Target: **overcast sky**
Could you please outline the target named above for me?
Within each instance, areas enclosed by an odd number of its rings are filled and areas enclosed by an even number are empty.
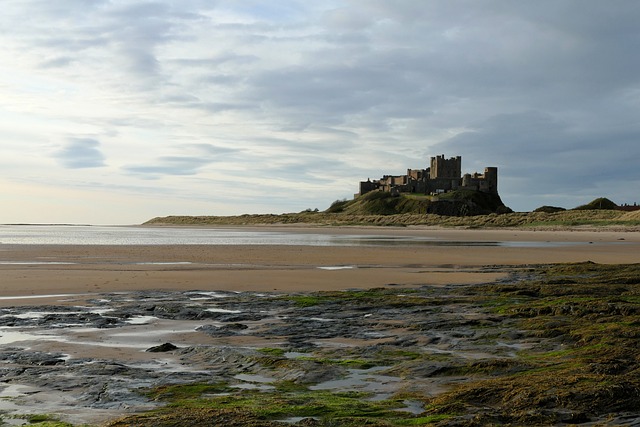
[[[570,208],[604,195],[618,204],[640,202],[640,2],[633,0],[538,0],[534,1],[488,0],[186,0],[182,1],[84,0],[3,0],[0,27],[0,223],[31,222],[65,222],[107,224],[136,224],[155,216],[295,212],[310,208],[326,209],[334,200],[353,197],[361,180],[427,167],[431,155],[462,156],[462,172],[482,172],[487,165],[499,167],[499,192],[505,204],[520,212],[548,204]]]

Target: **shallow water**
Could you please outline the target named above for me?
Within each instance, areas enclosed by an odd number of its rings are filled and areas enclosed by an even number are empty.
[[[398,384],[403,380],[398,377],[385,375],[377,373],[390,368],[381,366],[367,369],[349,369],[348,374],[345,378],[335,379],[320,383],[309,387],[310,390],[330,390],[353,391],[363,391],[371,393],[375,395],[388,393],[396,390]]]
[[[64,225],[0,225],[0,251],[3,244],[45,245],[49,244],[62,245],[291,245],[314,246],[466,246],[549,247],[572,245],[587,243],[569,242],[495,241],[460,241],[444,240],[432,237],[373,235],[355,235],[277,231],[264,231],[229,229],[172,227],[75,226]],[[5,263],[17,264],[21,262],[10,261]],[[50,264],[44,260],[37,263]]]

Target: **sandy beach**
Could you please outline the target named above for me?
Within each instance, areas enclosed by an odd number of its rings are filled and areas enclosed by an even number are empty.
[[[114,422],[119,417],[159,408],[164,402],[144,396],[139,390],[165,387],[169,384],[197,384],[213,380],[229,384],[231,396],[253,390],[258,398],[280,381],[295,381],[314,390],[365,391],[383,399],[411,390],[418,398],[402,402],[401,410],[417,416],[425,409],[424,402],[471,378],[436,374],[440,369],[468,366],[469,361],[517,360],[515,350],[540,348],[542,352],[564,348],[565,341],[523,335],[514,319],[484,311],[482,288],[505,278],[509,285],[494,299],[509,298],[535,265],[587,261],[603,264],[637,263],[640,259],[640,232],[579,230],[571,231],[473,230],[429,228],[323,227],[258,227],[257,231],[423,238],[417,245],[411,238],[373,246],[210,245],[70,245],[0,244],[0,359],[4,367],[0,390],[0,409],[21,420],[31,413],[46,413],[80,425],[134,425],[127,420]],[[336,359],[385,361],[370,370],[319,362]],[[261,350],[274,348],[283,354],[274,358],[284,369],[258,363],[266,355]],[[340,291],[353,289],[370,290],[329,294],[319,299],[314,291]],[[622,285],[616,287],[618,293],[628,292]],[[156,353],[153,348],[172,345]]]
[[[300,246],[128,245],[101,246],[87,245],[0,245],[1,305],[14,305],[18,296],[21,304],[40,304],[45,295],[96,293],[154,289],[171,290],[194,290],[279,291],[287,292],[381,287],[391,285],[402,286],[485,283],[507,275],[499,266],[591,261],[598,263],[634,263],[640,261],[640,233],[620,231],[583,231],[471,230],[428,228],[332,227],[293,227],[258,228],[262,231],[275,230],[296,233],[318,233],[428,237],[445,244],[342,247],[330,246]]]

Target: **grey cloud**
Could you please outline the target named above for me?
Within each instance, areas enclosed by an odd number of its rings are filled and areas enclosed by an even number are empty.
[[[43,68],[56,68],[65,67],[72,63],[73,62],[73,58],[69,57],[56,57],[58,58],[53,58],[42,62],[40,66]]]
[[[218,102],[206,102],[200,97],[188,94],[183,94],[176,92],[170,92],[159,97],[156,102],[159,104],[165,104],[174,106],[183,109],[192,109],[204,111],[208,113],[218,113],[228,111],[256,109],[254,105],[246,103]],[[120,125],[128,121],[120,121]]]
[[[105,158],[100,149],[100,142],[94,139],[88,138],[72,138],[63,147],[53,154],[60,164],[67,168],[73,169],[92,168],[105,166]]]
[[[530,199],[554,193],[559,199],[569,200],[581,194],[586,199],[604,196],[596,191],[606,191],[609,197],[622,199],[630,187],[620,185],[620,183],[630,183],[638,179],[634,162],[640,155],[640,127],[619,131],[590,127],[586,129],[574,129],[570,123],[539,112],[529,112],[517,114],[508,114],[492,117],[480,124],[472,131],[463,133],[432,147],[436,152],[463,153],[463,169],[481,170],[486,166],[498,166],[503,189],[512,194],[527,194]]]
[[[170,11],[169,7],[165,2],[155,1],[147,1],[145,2],[123,3],[115,9],[111,9],[110,14],[115,17],[127,21],[143,21],[149,18],[164,15]]]
[[[188,94],[183,94],[175,93],[166,95],[161,98],[161,102],[166,103],[184,105],[186,106],[199,104],[201,102],[199,98],[195,96]]]
[[[255,55],[241,55],[229,52],[208,58],[181,58],[170,60],[178,65],[186,67],[199,67],[209,69],[218,67],[222,65],[229,65],[234,66],[252,64],[259,61],[259,57]]]
[[[289,160],[284,159],[273,164],[265,164],[259,169],[265,176],[290,182],[310,184],[327,184],[343,177],[344,170],[348,168],[348,164],[338,158],[323,156],[317,152],[314,154],[309,154],[297,157]],[[358,184],[355,182],[354,187]]]
[[[225,156],[242,153],[242,150],[237,148],[224,147],[218,145],[202,143],[192,143],[183,145],[185,149],[190,150],[201,153],[202,156],[207,156],[211,159],[216,159],[220,160],[220,156]]]
[[[331,174],[344,176],[363,170],[375,178],[377,172],[361,165],[362,153],[381,164],[392,158],[394,165],[415,160],[405,167],[421,167],[429,154],[462,155],[466,171],[493,165],[500,167],[501,187],[514,194],[548,195],[557,190],[565,194],[599,190],[598,184],[614,188],[614,179],[633,181],[637,170],[632,159],[639,157],[640,55],[636,54],[640,30],[640,3],[623,0],[614,5],[598,0],[542,0],[531,2],[456,0],[346,0],[335,2],[284,1],[276,5],[227,0],[176,2],[111,2],[11,0],[0,18],[1,29],[25,55],[32,55],[54,78],[64,80],[66,67],[87,86],[96,83],[105,99],[130,102],[132,108],[103,119],[106,127],[131,130],[164,129],[192,136],[194,141],[221,141],[220,146],[239,146],[245,151],[227,151],[218,145],[194,147],[189,140],[168,136],[161,149],[176,154],[129,165],[123,171],[145,177],[200,174],[210,165],[233,161],[233,167],[263,165],[275,176],[302,175],[307,183],[334,164]],[[94,161],[100,165],[99,146],[93,146]],[[228,122],[233,127],[216,132]]]
[[[325,128],[310,126],[306,129],[293,129],[289,131],[290,138],[282,137],[283,138],[267,137],[257,137],[253,139],[251,152],[254,153],[259,150],[267,156],[272,152],[279,153],[277,160],[294,162],[298,159],[305,158],[309,156],[316,157],[321,154],[325,159],[335,159],[348,157],[347,152],[357,146],[353,142],[354,134],[329,128]],[[306,140],[302,137],[305,132],[314,137]]]
[[[243,79],[241,76],[226,74],[211,74],[201,79],[201,82],[205,84],[210,84],[212,85],[228,87],[237,85],[243,81]]]
[[[190,153],[184,155],[164,156],[158,157],[152,164],[144,163],[124,166],[122,169],[127,173],[141,175],[151,178],[156,178],[167,175],[172,176],[185,176],[198,174],[201,169],[211,164],[218,163],[232,159],[240,150],[231,148],[216,146],[212,144],[184,144],[182,147],[184,151]]]
[[[123,65],[132,73],[139,76],[146,76],[149,80],[157,74],[159,67],[159,63],[152,51],[146,49],[123,47],[120,51],[123,55],[121,63]]]
[[[165,156],[158,158],[154,165],[132,165],[123,167],[123,171],[130,173],[154,176],[167,175],[181,176],[179,175],[193,175],[197,174],[198,170],[212,161],[196,157]]]
[[[32,0],[29,7],[24,6],[8,8],[8,15],[15,14],[14,19],[24,23],[24,29],[15,29],[25,35],[22,40],[26,47],[35,47],[39,49],[55,50],[58,54],[63,53],[68,63],[75,62],[92,65],[98,61],[116,68],[118,72],[127,72],[132,77],[156,78],[162,65],[157,57],[157,48],[181,36],[181,29],[191,21],[201,19],[198,13],[182,12],[183,8],[174,8],[166,2],[122,2],[117,4],[110,2],[78,2],[71,0],[62,0],[58,2],[41,2]],[[61,61],[56,64],[44,63],[43,65],[64,65]],[[9,21],[0,25],[13,25]]]
[[[372,24],[370,17],[365,14],[355,13],[351,8],[345,7],[328,10],[322,16],[322,23],[328,27],[333,29],[350,31],[357,30],[362,30],[368,27]]]
[[[386,27],[374,28],[365,46],[377,45],[370,55],[372,67],[381,56],[395,55],[399,61],[395,76],[402,76],[405,72],[422,74],[423,78],[421,88],[431,86],[438,93],[464,97],[499,97],[507,101],[529,96],[528,102],[543,107],[572,100],[576,97],[586,98],[609,88],[624,86],[626,77],[635,80],[634,70],[638,68],[638,56],[631,54],[633,35],[638,30],[633,26],[611,29],[611,22],[635,22],[628,17],[629,11],[591,2],[560,2],[565,5],[561,20],[551,21],[554,9],[553,2],[536,2],[524,6],[514,3],[488,1],[482,2],[451,1],[422,3],[408,2],[358,2],[351,12],[366,10],[372,20],[385,18],[393,23]],[[607,41],[582,28],[592,22],[602,22],[602,15],[611,17],[606,22],[616,42]],[[574,28],[567,22],[575,20],[588,22]],[[640,18],[636,6],[630,15]],[[601,15],[603,8],[609,10]]]
[[[150,2],[123,6],[111,12],[110,31],[114,46],[119,54],[121,63],[134,75],[152,78],[159,72],[160,64],[156,56],[157,46],[170,40],[172,30],[176,24],[175,18],[166,4],[157,2]]]
[[[363,113],[372,113],[377,116],[385,115],[389,117],[400,115],[412,116],[418,111],[404,106],[398,108],[397,101],[405,95],[409,103],[415,92],[411,92],[411,85],[391,70],[379,68],[355,67],[317,67],[310,66],[292,68],[263,73],[248,83],[251,87],[251,94],[256,100],[263,99],[266,105],[276,111],[280,110],[282,115],[294,118],[298,116],[318,124],[343,124],[347,115]]]
[[[201,102],[196,104],[192,104],[193,106],[211,113],[218,113],[226,111],[236,110],[240,110],[255,109],[255,106],[250,104],[228,103],[205,102]]]

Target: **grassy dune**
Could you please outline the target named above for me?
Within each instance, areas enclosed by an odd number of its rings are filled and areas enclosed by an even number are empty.
[[[640,211],[628,212],[613,210],[568,210],[554,213],[536,212],[523,212],[469,216],[444,216],[432,214],[417,214],[407,213],[391,215],[367,215],[361,214],[314,212],[288,213],[279,215],[271,214],[263,214],[232,216],[170,216],[153,218],[143,224],[148,225],[220,226],[225,225],[245,226],[260,225],[300,224],[335,226],[357,225],[392,226],[433,226],[479,228],[521,227],[530,228],[599,227],[640,228]]]

